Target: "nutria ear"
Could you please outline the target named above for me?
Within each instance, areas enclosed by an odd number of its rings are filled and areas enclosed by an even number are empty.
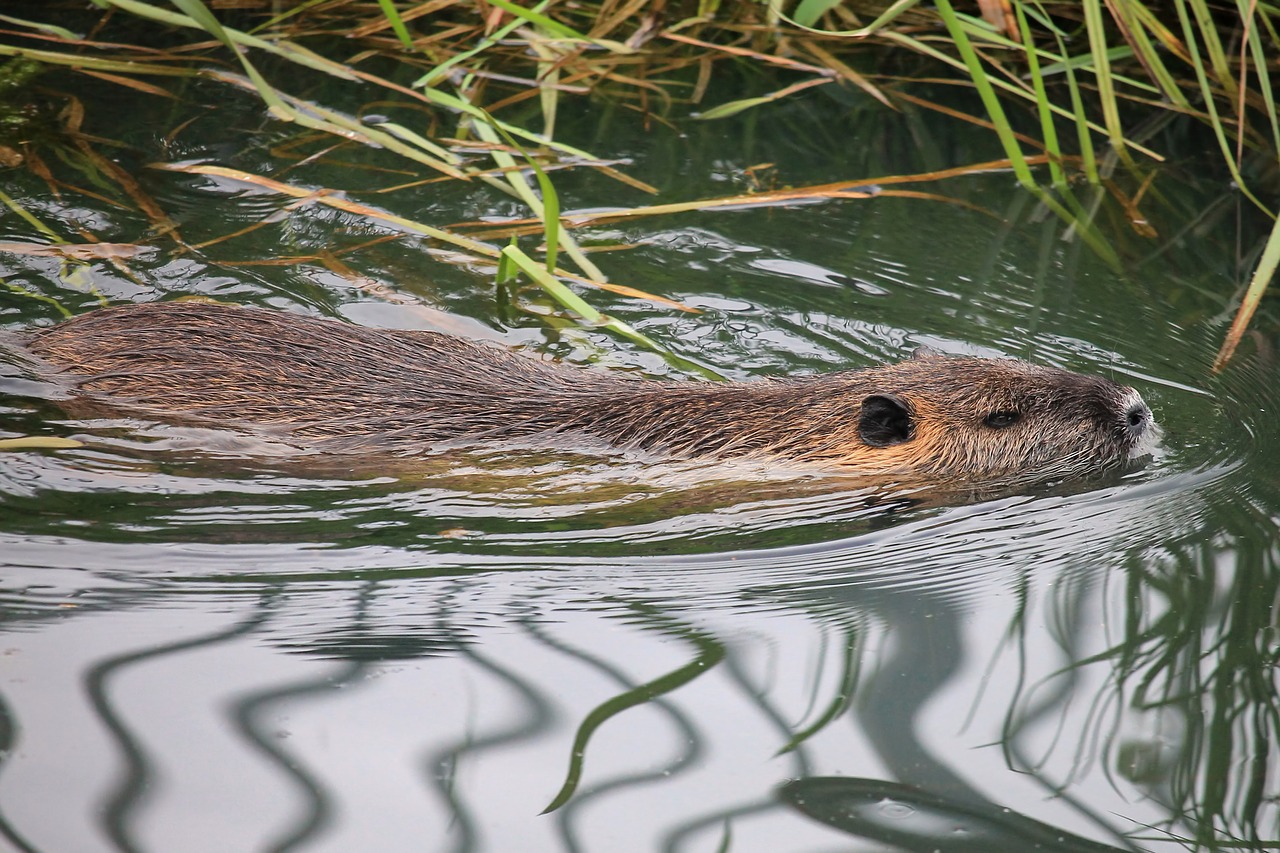
[[[920,360],[945,357],[944,353],[932,347],[925,345],[921,345],[912,352],[911,360]]]
[[[885,447],[907,442],[913,437],[914,427],[910,410],[906,403],[898,397],[889,395],[870,395],[862,401],[858,428],[859,436],[867,445],[875,447]]]

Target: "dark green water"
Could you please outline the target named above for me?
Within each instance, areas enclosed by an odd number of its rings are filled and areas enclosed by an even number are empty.
[[[1275,322],[1269,315],[1226,374],[1208,372],[1261,224],[1215,179],[1211,158],[1168,163],[1144,209],[1161,236],[1140,238],[1106,198],[1098,221],[1125,261],[1118,271],[1099,261],[1001,173],[922,187],[966,204],[893,198],[658,217],[584,230],[583,242],[630,247],[593,256],[612,279],[701,309],[696,315],[594,292],[588,299],[680,353],[737,379],[897,360],[921,344],[956,353],[1015,356],[1113,377],[1140,388],[1165,430],[1161,449],[1141,471],[978,500],[879,501],[839,480],[567,454],[471,455],[414,469],[264,454],[235,434],[199,433],[138,421],[73,420],[16,362],[0,366],[0,435],[53,434],[82,440],[80,449],[0,453],[0,843],[16,850],[592,850],[1265,850],[1275,838],[1277,511]],[[175,102],[55,74],[46,84],[85,100],[88,132],[122,143],[108,150],[195,245],[271,219],[268,225],[198,251],[180,251],[129,204],[110,204],[66,184],[113,196],[67,158],[47,157],[59,192],[23,168],[6,171],[5,191],[65,239],[147,244],[153,251],[113,265],[1,251],[0,325],[11,330],[57,321],[60,312],[193,294],[382,326],[442,328],[583,362],[673,374],[662,360],[598,331],[546,319],[545,297],[499,295],[491,273],[411,236],[365,246],[328,269],[318,256],[396,232],[385,225],[230,182],[148,168],[152,162],[212,162],[307,187],[327,186],[434,225],[525,213],[485,186],[437,183],[377,196],[370,191],[413,179],[390,154],[349,146],[299,164],[330,144],[266,119],[258,105],[210,82],[188,84]],[[936,168],[996,156],[987,139],[919,115],[893,116],[817,91],[769,115],[651,128],[607,101],[562,119],[560,134],[660,188],[662,203],[726,195],[751,187],[747,168],[770,162],[781,186]],[[653,199],[586,169],[555,173],[566,210],[647,204]],[[24,219],[0,216],[0,242],[47,243]]]

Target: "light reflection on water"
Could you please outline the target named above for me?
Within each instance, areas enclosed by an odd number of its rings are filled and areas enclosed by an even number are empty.
[[[788,777],[834,774],[892,778],[967,801],[985,798],[1083,835],[1163,817],[1139,788],[1120,783],[1121,802],[1095,759],[1081,757],[1062,732],[1097,729],[1087,702],[1067,702],[1058,669],[1109,647],[1118,624],[1089,617],[1105,599],[1121,537],[1142,531],[1142,511],[1113,496],[1079,507],[1021,502],[959,510],[830,546],[705,558],[501,565],[498,560],[402,562],[409,554],[243,547],[151,549],[123,544],[98,548],[97,571],[63,570],[56,603],[15,615],[6,705],[22,748],[9,753],[0,784],[6,814],[41,833],[29,840],[41,849],[91,849],[102,835],[147,849],[189,849],[190,831],[216,813],[240,818],[204,831],[226,849],[263,849],[304,837],[326,850],[373,843],[400,850],[410,838],[448,838],[461,849],[563,849],[576,837],[589,849],[662,849],[664,844],[713,838],[731,817],[741,850],[804,849],[831,839],[771,798],[772,787]],[[702,658],[708,666],[677,690],[608,718],[587,744],[580,796],[553,818],[537,818],[565,776],[574,731],[602,704]],[[57,584],[55,544],[70,564],[83,557],[64,543],[3,543],[6,555],[39,559],[39,576]],[[1036,771],[1019,785],[998,745],[1000,724],[1022,695],[1030,706],[1005,746]],[[1107,668],[1085,667],[1070,678],[1071,695],[1104,695]],[[1073,778],[1073,796],[1045,805],[1043,787]],[[1124,721],[1131,738],[1166,736],[1132,714]],[[78,769],[74,783],[58,782],[69,761]]]
[[[299,842],[322,849],[407,848],[409,839],[447,839],[451,849],[686,849],[714,844],[729,821],[737,850],[777,850],[829,845],[831,831],[803,818],[771,795],[784,779],[828,774],[892,779],[967,803],[994,802],[1075,834],[1104,838],[1165,817],[1141,785],[1130,785],[1072,744],[1100,729],[1095,709],[1071,696],[1106,695],[1108,668],[1077,664],[1111,647],[1124,616],[1106,601],[1131,555],[1177,534],[1227,472],[1213,470],[1132,481],[1073,495],[1020,496],[922,511],[849,538],[686,556],[522,555],[519,534],[499,535],[497,552],[475,555],[317,541],[312,543],[77,543],[64,537],[4,535],[10,651],[5,716],[16,723],[0,777],[0,799],[14,835],[37,849],[94,849],[104,838],[125,849],[189,849],[194,826],[216,849],[275,849]],[[1173,724],[1163,713],[1124,716],[1125,744],[1164,743]],[[571,772],[574,736],[594,718],[599,725],[584,742],[575,796],[550,817],[538,817]],[[207,523],[234,527],[255,522],[253,504],[231,505]],[[1045,803],[1045,791],[1069,781],[1073,794]],[[74,784],[58,784],[69,763],[78,769]],[[1029,776],[1009,777],[1011,759]]]

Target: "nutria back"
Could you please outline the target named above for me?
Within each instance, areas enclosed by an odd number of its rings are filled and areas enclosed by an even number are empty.
[[[564,367],[433,332],[374,329],[273,311],[185,301],[102,309],[29,335],[28,349],[74,381],[78,394],[116,409],[187,422],[231,425],[276,433],[290,440],[338,452],[380,450],[403,454],[422,453],[446,443],[522,439],[564,446],[567,436],[594,439],[612,446],[683,456],[763,457],[897,477],[957,481],[1058,476],[1114,466],[1136,455],[1152,431],[1152,415],[1136,391],[1108,380],[1017,361],[923,355],[898,364],[815,376],[740,383],[671,382],[634,379],[599,370]]]

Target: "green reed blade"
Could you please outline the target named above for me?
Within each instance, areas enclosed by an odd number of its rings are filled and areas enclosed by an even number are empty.
[[[967,67],[964,62],[946,54],[921,41],[899,32],[890,31],[880,34],[885,40],[903,45],[955,68],[967,71]],[[1024,99],[1034,98],[1034,92],[1027,87],[1014,86],[1004,79],[988,77],[988,82],[995,87]],[[1131,140],[1126,140],[1126,145],[1133,151],[1140,153],[1157,162],[1162,162],[1166,159],[1153,149]],[[1050,108],[1056,115],[1075,120],[1079,116],[1056,104],[1051,104]],[[1086,119],[1086,126],[1095,132],[1106,135],[1106,128]]]
[[[494,125],[484,122],[473,125],[477,135],[486,141],[497,143],[505,138],[510,145],[520,151],[534,171],[542,195],[535,193],[513,157],[508,152],[495,148],[489,153],[504,172],[504,176],[518,197],[529,207],[542,223],[547,250],[548,269],[555,269],[554,259],[562,243],[565,251],[588,277],[605,281],[604,273],[582,253],[575,240],[561,229],[559,218],[560,208],[558,196],[550,180],[530,155],[523,151],[513,138]]]
[[[739,113],[745,110],[781,99],[808,88],[835,82],[835,78],[829,77],[822,77],[804,80],[763,96],[748,98],[718,105],[695,115],[693,117],[700,120],[712,120],[725,118]]]
[[[878,32],[903,14],[919,4],[920,0],[896,0],[868,25],[857,30],[841,31],[829,31],[818,29],[801,23],[793,17],[787,16],[782,10],[785,0],[768,0],[768,8],[777,18],[801,29],[825,36],[834,36],[854,38],[864,38]]]
[[[195,69],[139,62],[128,60],[114,60],[77,53],[66,53],[0,44],[0,56],[21,57],[47,64],[108,73],[181,77],[195,77],[199,72]]]
[[[452,111],[465,113],[484,123],[500,129],[515,137],[554,149],[570,156],[596,162],[601,159],[590,153],[570,145],[541,137],[536,133],[498,119],[461,97],[450,94],[438,89],[424,88],[421,92],[429,101]]]
[[[450,69],[478,55],[504,39],[517,28],[524,25],[525,20],[515,16],[511,21],[500,27],[491,34],[482,39],[473,47],[451,57],[433,68],[412,84],[413,88],[429,88],[441,80]],[[549,5],[550,0],[544,0],[526,11],[532,13],[539,13]]]
[[[266,31],[276,27],[282,23],[305,12],[315,6],[330,2],[332,0],[305,0],[285,9],[270,17],[247,32],[251,35],[260,32]]]
[[[414,45],[411,37],[392,0],[378,0],[379,6],[384,16],[390,24],[394,33],[407,50],[414,51]]]
[[[0,15],[0,20],[13,25],[46,33],[69,42],[73,42],[81,40],[80,36],[62,27],[48,23],[31,21],[7,15]]]
[[[1231,61],[1228,57],[1218,36],[1218,26],[1215,24],[1213,14],[1205,0],[1180,0],[1179,7],[1184,8],[1189,5],[1196,24],[1197,30],[1202,39],[1217,81],[1232,105],[1236,105],[1238,94],[1237,84],[1231,69]]]
[[[56,299],[50,296],[28,290],[12,281],[7,280],[2,283],[7,289],[18,296],[34,299],[50,305],[65,318],[70,318],[74,315]]]
[[[260,74],[244,53],[237,48],[234,41],[204,4],[199,0],[169,0],[202,28],[224,44],[237,58],[271,113],[281,119],[291,120],[292,112],[282,101],[276,91]]]
[[[949,0],[936,0],[936,7],[959,53],[985,107],[1018,180],[1025,187],[1033,189],[1036,185],[1011,126],[995,92],[987,73],[976,53]]]
[[[1280,119],[1277,114],[1277,107],[1268,69],[1266,47],[1263,43],[1263,37],[1257,24],[1256,6],[1248,0],[1237,0],[1237,7],[1245,27],[1250,55],[1252,59],[1252,70],[1258,80],[1257,89],[1261,92],[1265,106],[1265,114],[1269,120],[1272,136],[1272,147],[1280,150]],[[1280,45],[1280,39],[1276,38],[1273,32],[1273,41]]]
[[[358,79],[347,66],[320,56],[305,48],[284,40],[268,41],[228,27],[220,27],[223,33],[236,44],[264,51],[296,63],[348,81],[354,81]],[[193,18],[136,0],[91,0],[101,8],[114,7],[135,16],[160,22],[171,26],[201,29],[206,29]]]
[[[463,162],[463,158],[400,124],[389,121],[379,121],[375,122],[360,122],[365,128],[375,127],[428,152],[453,166],[460,166]]]
[[[813,27],[822,15],[839,5],[842,0],[802,0],[797,5],[793,13],[793,18],[795,22],[804,27]],[[773,3],[770,8],[775,8]]]
[[[1196,32],[1187,9],[1187,0],[1174,0],[1183,31],[1185,42],[1202,96],[1205,109],[1210,119],[1209,124],[1215,135],[1225,162],[1240,192],[1253,203],[1270,216],[1273,215],[1267,206],[1260,201],[1248,186],[1239,170],[1234,153],[1228,140],[1226,128],[1218,113],[1215,98],[1200,52],[1196,37]]]
[[[54,243],[66,243],[67,241],[39,219],[18,202],[2,190],[0,190],[0,202],[7,207],[15,214],[26,222],[33,228]]]
[[[534,157],[527,152],[508,134],[498,129],[509,145],[519,151],[534,172],[539,185],[539,197],[533,197],[531,191],[525,201],[533,200],[535,204],[531,205],[542,221],[546,251],[546,270],[553,274],[557,266],[558,248],[563,238],[567,247],[572,246],[573,251],[566,249],[576,260],[581,253],[572,237],[563,231],[560,220],[561,207],[557,191],[550,179]],[[522,185],[518,190],[529,188],[521,173],[514,171],[507,171],[508,178],[516,177]],[[591,271],[583,270],[598,280],[605,280],[603,275],[593,264],[587,263]],[[505,155],[505,152],[495,150],[494,155]],[[507,159],[512,166],[515,162],[507,155]]]
[[[396,133],[393,128],[384,133],[381,125],[371,125],[353,117],[313,104],[304,103],[289,96],[282,97],[290,103],[291,118],[299,124],[367,144],[377,145],[406,157],[456,179],[467,180],[467,175],[455,166],[463,161],[451,152],[445,151],[412,132]],[[427,153],[422,148],[428,151],[440,151],[444,159],[440,159]]]
[[[514,241],[502,250],[502,255],[527,275],[550,296],[566,308],[581,316],[587,323],[605,329],[654,351],[673,367],[699,375],[711,380],[721,381],[725,378],[715,371],[681,356],[635,329],[625,322],[604,314],[589,304],[516,246]]]
[[[546,267],[549,272],[556,270],[558,249],[561,240],[562,230],[560,222],[560,204],[558,195],[551,181],[532,157],[529,161],[535,172],[539,185],[543,207],[543,219],[546,260]],[[569,238],[575,250],[578,248],[575,241]],[[593,278],[604,279],[603,275],[595,274]],[[591,268],[596,269],[592,263]]]
[[[1097,228],[1093,216],[1081,207],[1072,194],[1064,197],[1070,200],[1065,204],[1043,188],[1036,185],[1030,189],[1042,203],[1063,221],[1070,224],[1095,254],[1112,269],[1118,272],[1122,269],[1120,259],[1115,250]]]
[[[466,180],[468,176],[453,164],[461,164],[461,158],[424,140],[411,132],[397,133],[399,126],[393,124],[386,131],[381,124],[373,125],[348,115],[278,92],[282,120],[291,121],[303,126],[363,144],[380,146],[456,179]],[[224,71],[206,70],[204,76],[244,88],[249,86],[242,77]],[[426,151],[440,151],[448,162],[433,156]]]
[[[587,36],[535,10],[522,7],[509,0],[489,0],[490,4],[498,7],[529,24],[534,24],[557,36],[574,40],[590,42],[594,41]]]
[[[1085,111],[1083,99],[1074,66],[1065,63],[1063,69],[1066,77],[1071,108],[1071,113],[1077,133],[1077,141],[1081,158],[1081,167],[1089,184],[1096,185],[1101,183],[1093,141],[1092,129]],[[1064,36],[1061,31],[1054,29],[1054,37],[1060,53],[1066,56],[1066,46]]]
[[[557,89],[560,77],[559,65],[560,55],[546,44],[539,41],[529,41],[529,47],[539,58],[537,78],[539,87],[539,101],[543,117],[543,135],[547,138],[553,138],[554,134],[559,96]]]
[[[498,284],[506,284],[512,282],[518,277],[519,269],[509,255],[504,252],[499,252],[497,267],[495,278]],[[518,251],[518,239],[513,234],[507,246]]]
[[[606,49],[613,53],[628,54],[635,53],[633,49],[622,43],[613,40],[592,38],[542,13],[540,9],[545,7],[545,3],[534,9],[526,8],[508,0],[487,0],[491,5],[496,6],[514,15],[518,24],[530,24],[540,27],[558,39],[566,39],[576,42],[582,42]]]
[[[516,246],[509,245],[502,250],[502,254],[507,257],[549,295],[563,306],[582,317],[589,324],[606,329],[660,353],[674,355],[668,349],[622,321],[604,314],[581,298]]]
[[[1189,108],[1189,103],[1163,59],[1162,53],[1153,42],[1148,32],[1148,26],[1161,26],[1146,6],[1138,0],[1121,0],[1109,6],[1113,16],[1129,35],[1134,54],[1164,97],[1177,106]]]
[[[1101,0],[1083,0],[1085,27],[1088,39],[1099,104],[1102,110],[1104,123],[1113,148],[1126,163],[1130,160],[1126,146],[1116,99],[1106,38],[1106,25],[1101,6]]]
[[[1053,115],[1049,107],[1050,101],[1040,69],[1038,51],[1033,48],[1025,50],[1028,71],[1036,96],[1036,105],[1041,127],[1042,140],[1050,157],[1048,164],[1052,185],[1061,189],[1066,187],[1066,181],[1061,165],[1063,155],[1059,142]],[[1034,46],[1034,39],[1023,4],[1015,0],[1013,6],[1024,45]]]

